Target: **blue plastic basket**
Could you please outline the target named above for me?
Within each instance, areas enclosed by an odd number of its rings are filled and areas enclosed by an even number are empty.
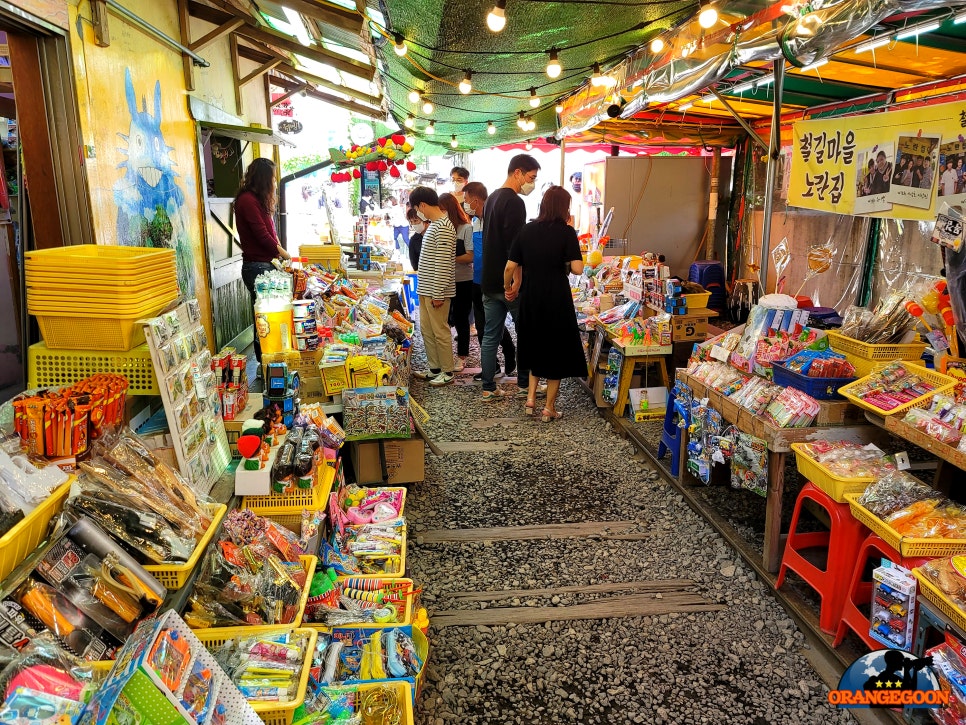
[[[838,392],[839,388],[855,380],[855,378],[818,378],[800,374],[789,369],[782,364],[777,362],[772,365],[774,383],[786,387],[792,387],[800,390],[817,400],[840,400],[845,399]]]

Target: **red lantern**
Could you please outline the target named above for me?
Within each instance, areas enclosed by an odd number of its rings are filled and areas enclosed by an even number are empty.
[[[355,167],[352,172],[352,174],[353,178],[357,179],[361,178],[361,172],[359,168]]]
[[[412,172],[416,170],[416,165],[415,163],[411,161],[407,161],[406,166],[407,170]]]
[[[394,165],[389,168],[389,175],[394,178],[399,178],[401,175],[399,170],[397,166]]]
[[[376,171],[378,167],[377,162],[373,161],[370,161],[366,163],[366,170],[371,171]]]
[[[384,160],[380,160],[377,162],[377,169],[379,172],[383,172],[387,170],[388,166],[387,162]]]
[[[338,182],[338,178],[339,174],[334,172],[330,175],[330,181],[334,183]]]
[[[394,161],[394,165],[401,166],[406,163],[404,158],[399,158]]]
[[[395,145],[400,146],[404,144],[406,140],[406,136],[399,134],[391,135],[391,139]]]
[[[377,139],[378,146],[383,147],[381,146],[385,146],[387,140],[385,137],[381,137]]]

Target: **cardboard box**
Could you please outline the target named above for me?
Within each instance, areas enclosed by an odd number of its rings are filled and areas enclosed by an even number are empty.
[[[271,494],[271,471],[280,446],[276,446],[270,450],[268,459],[260,470],[244,470],[244,459],[239,463],[235,471],[235,496],[263,496]]]
[[[384,440],[387,469],[390,474],[388,484],[416,483],[425,479],[425,443],[420,437],[402,440]],[[355,441],[350,443],[350,452],[357,484],[382,484],[383,480],[379,455],[379,441]]]
[[[708,318],[688,319],[678,319],[672,318],[672,338],[675,343],[690,341],[703,341],[707,336]]]

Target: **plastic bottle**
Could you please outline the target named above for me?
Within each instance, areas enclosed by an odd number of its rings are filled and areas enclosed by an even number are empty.
[[[291,282],[291,276],[283,273],[270,272],[259,276],[256,281],[255,330],[263,353],[275,353],[292,350],[293,313]]]

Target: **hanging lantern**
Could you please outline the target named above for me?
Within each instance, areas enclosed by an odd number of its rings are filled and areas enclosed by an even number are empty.
[[[406,141],[406,137],[401,134],[395,134],[391,136],[391,139],[395,145],[399,146],[403,145]]]
[[[352,170],[352,174],[353,178],[357,179],[361,178],[361,173],[360,168],[356,167]]]
[[[406,167],[408,171],[412,172],[416,170],[416,165],[415,163],[411,161],[407,161],[406,163]]]
[[[399,170],[397,166],[393,165],[394,166],[389,167],[389,175],[394,178],[399,178],[401,175]]]
[[[378,160],[380,161],[376,162],[377,166],[377,170],[380,172],[386,171],[388,167],[388,166],[387,162],[383,160]]]

